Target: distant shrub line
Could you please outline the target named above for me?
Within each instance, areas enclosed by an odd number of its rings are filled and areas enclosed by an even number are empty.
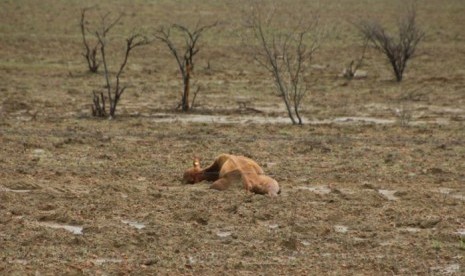
[[[320,46],[321,31],[318,14],[311,16],[306,14],[299,18],[296,14],[288,15],[289,22],[296,20],[296,25],[285,27],[280,26],[275,16],[280,12],[273,4],[273,9],[267,11],[263,2],[251,1],[251,9],[245,13],[246,28],[242,37],[245,48],[249,49],[257,64],[269,72],[279,96],[283,101],[292,124],[303,125],[301,113],[302,101],[308,93],[309,71],[310,63]],[[181,96],[177,109],[187,112],[193,108],[200,86],[191,94],[191,80],[195,62],[194,58],[199,51],[198,42],[204,32],[217,26],[219,22],[203,25],[197,24],[192,29],[179,24],[159,27],[150,38],[140,32],[134,32],[127,37],[123,61],[115,75],[111,76],[108,66],[108,56],[106,52],[108,42],[107,35],[120,20],[122,15],[110,20],[110,13],[100,16],[99,28],[89,29],[86,18],[87,12],[93,8],[83,8],[81,11],[80,26],[83,48],[83,55],[89,72],[96,73],[103,65],[105,85],[105,91],[93,91],[92,106],[92,116],[114,118],[116,114],[117,106],[127,86],[121,84],[121,77],[133,49],[157,41],[166,45],[177,64],[183,84]],[[393,71],[396,80],[401,83],[408,62],[414,55],[418,45],[423,39],[425,34],[416,24],[416,5],[410,4],[404,16],[400,18],[398,25],[398,35],[392,35],[376,20],[362,20],[355,25],[362,35],[364,42],[363,53],[358,59],[350,62],[343,72],[343,76],[349,80],[361,75],[359,69],[362,65],[368,45],[386,57]]]

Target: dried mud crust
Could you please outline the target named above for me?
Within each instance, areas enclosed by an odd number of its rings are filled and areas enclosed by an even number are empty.
[[[1,156],[0,221],[2,245],[2,273],[25,272],[54,272],[63,271],[93,274],[102,271],[110,273],[200,273],[215,274],[223,271],[233,273],[333,273],[421,273],[461,268],[463,253],[463,216],[464,198],[462,160],[464,152],[462,135],[453,128],[409,128],[378,126],[325,126],[296,128],[291,126],[254,126],[248,130],[240,126],[209,125],[159,125],[147,133],[153,124],[144,120],[128,119],[111,122],[112,128],[101,134],[101,121],[71,120],[50,125],[46,122],[26,123],[20,128],[3,132],[1,138],[5,148]],[[191,165],[190,155],[201,152],[203,160],[210,160],[225,149],[236,154],[246,154],[258,161],[268,173],[279,181],[283,191],[277,198],[246,194],[240,186],[221,192],[208,189],[208,183],[204,182],[194,185],[181,185],[182,171]],[[193,139],[184,134],[197,132],[200,126],[205,134]],[[79,131],[69,130],[66,126],[78,124]],[[47,126],[47,134],[39,130]]]
[[[129,86],[122,98],[114,121],[91,118],[91,91],[103,89],[103,74],[88,74],[82,55],[82,43],[77,23],[82,1],[2,1],[0,12],[0,234],[0,275],[113,275],[117,274],[150,275],[258,275],[393,275],[462,275],[465,268],[465,164],[465,87],[463,29],[463,0],[428,1],[419,7],[418,18],[428,35],[409,64],[402,84],[394,83],[388,65],[374,52],[368,51],[364,70],[369,71],[366,79],[350,81],[337,77],[346,64],[359,54],[358,34],[346,23],[368,15],[396,24],[392,1],[374,1],[368,5],[364,1],[350,0],[326,3],[321,15],[322,23],[330,32],[314,58],[309,83],[310,92],[303,102],[304,127],[289,126],[282,100],[275,93],[271,77],[253,61],[237,38],[238,24],[243,21],[238,7],[213,0],[195,1],[196,9],[205,21],[223,19],[218,29],[203,35],[192,84],[201,86],[194,110],[184,115],[173,110],[178,103],[181,84],[175,62],[164,45],[153,44],[133,53],[122,79]],[[240,186],[221,192],[208,189],[208,183],[182,185],[182,172],[191,165],[193,155],[200,156],[204,165],[221,153],[228,153],[252,157],[279,183],[283,192],[276,198],[247,194]],[[153,28],[164,22],[197,24],[197,17],[187,16],[183,1],[121,1],[121,6],[103,0],[98,9],[118,14],[124,8],[126,14],[110,38],[114,49],[121,47],[116,43],[135,27]],[[109,54],[116,65],[119,61],[115,54]]]

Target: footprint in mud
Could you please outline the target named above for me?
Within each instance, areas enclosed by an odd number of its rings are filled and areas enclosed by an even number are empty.
[[[457,199],[465,201],[465,195],[459,193],[455,190],[451,188],[443,187],[441,187],[435,190],[435,191],[440,193],[451,197]]]

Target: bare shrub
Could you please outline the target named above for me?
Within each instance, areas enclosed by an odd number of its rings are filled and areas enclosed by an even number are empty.
[[[217,25],[217,23],[207,25],[201,25],[197,24],[193,31],[184,26],[178,24],[174,24],[169,27],[161,26],[155,33],[155,38],[164,43],[169,49],[169,50],[176,60],[183,82],[183,92],[181,101],[177,108],[181,108],[184,111],[188,111],[194,103],[196,96],[200,89],[198,88],[194,94],[191,105],[189,102],[190,92],[190,82],[194,68],[194,57],[199,51],[197,44],[203,32]],[[172,31],[177,32],[177,37],[182,37],[185,45],[181,46],[175,42],[175,39],[172,38]]]
[[[424,32],[417,27],[416,20],[416,6],[412,4],[407,9],[405,15],[399,20],[397,37],[389,34],[383,26],[377,21],[363,21],[358,24],[358,28],[364,37],[370,41],[374,48],[385,55],[392,67],[397,81],[400,82],[403,78],[403,74],[409,59],[413,57],[418,44],[424,37]]]
[[[303,125],[302,118],[300,114],[300,110],[303,99],[307,93],[307,86],[305,79],[308,73],[308,68],[313,55],[319,46],[318,31],[318,16],[308,16],[298,19],[296,23],[291,23],[291,26],[276,26],[276,9],[266,12],[264,6],[257,2],[253,2],[251,12],[247,14],[247,27],[253,39],[250,39],[247,35],[243,38],[246,44],[251,48],[254,59],[272,75],[275,84],[279,95],[284,101],[288,115],[293,124]],[[291,15],[289,15],[289,22],[292,21]]]
[[[94,90],[93,95],[93,102],[92,111],[94,116],[103,117],[109,116],[110,119],[115,117],[117,105],[123,93],[127,87],[122,85],[121,84],[120,79],[128,60],[131,51],[135,48],[149,43],[149,41],[146,37],[139,33],[131,34],[126,40],[126,45],[123,60],[115,76],[115,80],[112,84],[110,80],[110,73],[106,53],[107,39],[106,35],[111,28],[119,19],[110,24],[107,24],[108,13],[106,15],[102,17],[101,30],[95,32],[99,42],[104,71],[106,94],[102,91],[98,92]],[[109,112],[107,115],[106,106],[107,102],[109,105]]]

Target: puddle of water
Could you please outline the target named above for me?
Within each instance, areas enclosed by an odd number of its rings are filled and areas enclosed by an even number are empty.
[[[225,238],[231,236],[232,234],[232,232],[226,231],[218,231],[216,234],[217,236],[221,238]]]
[[[362,242],[367,241],[367,239],[358,237],[354,237],[353,240],[357,242]]]
[[[348,232],[348,228],[347,226],[339,225],[335,225],[334,228],[335,232],[340,233],[346,233]]]
[[[39,157],[45,154],[45,150],[43,149],[34,149],[33,151],[33,155],[36,155],[34,156]]]
[[[270,224],[267,226],[271,229],[276,229],[280,226],[277,224]]]
[[[451,197],[458,199],[463,200],[465,201],[465,196],[463,195],[452,195]]]
[[[442,188],[438,188],[437,191],[440,193],[445,194],[449,194],[453,192],[454,190],[450,188],[440,187]]]
[[[338,123],[366,123],[385,124],[392,124],[396,122],[395,120],[387,119],[382,119],[370,117],[340,117],[334,119],[333,122]]]
[[[432,111],[438,113],[463,113],[465,111],[464,109],[456,108],[447,107],[437,106],[426,106]]]
[[[0,192],[5,192],[22,193],[28,193],[32,191],[33,190],[23,189],[12,189],[4,187],[1,187],[0,185]]]
[[[383,241],[385,242],[380,242],[380,245],[383,246],[390,246],[394,244],[392,241]]]
[[[465,237],[465,227],[464,229],[460,229],[457,231],[455,233],[462,237]]]
[[[394,195],[397,191],[395,190],[387,190],[379,189],[378,192],[380,194],[386,198],[387,199],[391,201],[395,201],[399,199],[399,198]]]
[[[451,197],[456,199],[463,200],[465,201],[465,196],[460,194],[453,194],[455,190],[451,188],[441,187],[436,190],[436,191],[440,193],[445,195],[449,195]]]
[[[248,123],[269,124],[290,123],[290,119],[287,117],[276,117],[254,116],[241,116],[211,115],[196,114],[182,115],[172,115],[166,114],[160,113],[162,114],[153,114],[156,118],[152,119],[156,122],[163,122],[172,123],[176,122],[197,123],[208,123],[231,124],[243,124]]]
[[[145,224],[133,221],[125,220],[121,220],[122,223],[127,224],[130,226],[135,228],[139,230],[144,228],[146,227]]]
[[[12,260],[7,263],[13,264],[17,264],[26,265],[30,262],[28,260],[22,259],[14,259],[16,260]]]
[[[178,122],[187,123],[206,123],[229,124],[246,124],[250,123],[261,124],[290,124],[291,122],[288,117],[279,116],[271,117],[260,115],[217,115],[195,114],[180,114],[158,113],[150,114],[154,123],[174,123]],[[349,116],[347,117],[339,117],[331,119],[317,120],[308,120],[303,117],[304,124],[314,125],[329,124],[335,123],[338,124],[380,124],[378,125],[395,124],[398,119],[385,119],[372,117],[356,116]],[[410,125],[435,124],[445,124],[449,123],[449,119],[443,119],[439,118],[434,121],[411,121]]]
[[[411,227],[404,227],[406,228],[401,228],[400,231],[403,231],[412,233],[416,233],[421,231],[422,230],[421,228]]]
[[[272,117],[253,115],[255,116],[246,115],[242,116],[238,115],[216,115],[194,114],[183,115],[183,114],[156,113],[152,114],[154,122],[163,123],[185,122],[186,123],[209,123],[232,124],[244,124],[248,123],[267,124],[289,124],[291,120],[287,117]],[[303,118],[305,124],[312,124],[316,125],[319,124],[342,123],[364,123],[387,124],[392,124],[396,122],[396,120],[390,119],[384,119],[369,117],[357,117],[339,117],[334,119],[318,120],[308,120]]]
[[[310,246],[311,244],[311,243],[305,240],[301,241],[301,244],[305,246]]]
[[[453,275],[459,272],[460,272],[460,265],[458,264],[448,264],[450,265],[443,266],[431,267],[431,269],[434,273],[435,272],[446,275]]]
[[[271,229],[278,229],[279,227],[279,225],[274,223],[262,222],[259,221],[258,223],[264,227]]]
[[[56,229],[63,229],[68,231],[76,235],[82,235],[83,233],[83,227],[81,226],[75,226],[63,224],[60,224],[52,222],[39,222],[40,225]]]
[[[357,193],[353,190],[345,188],[342,188],[338,190],[341,191],[343,194],[350,195],[356,194]]]
[[[299,189],[306,190],[322,195],[331,193],[331,189],[329,187],[325,186],[301,186],[297,188]]]
[[[122,261],[122,259],[106,258],[99,258],[101,259],[96,259],[92,261],[94,264],[98,265],[102,265],[106,263],[121,263]]]

